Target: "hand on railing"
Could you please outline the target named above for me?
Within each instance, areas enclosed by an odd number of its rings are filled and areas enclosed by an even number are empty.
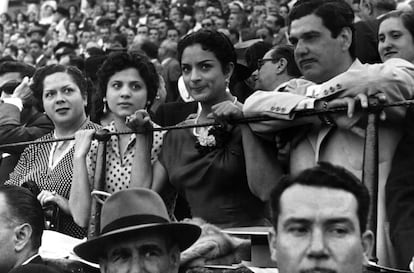
[[[74,158],[85,158],[88,153],[90,149],[92,140],[95,133],[95,129],[87,129],[85,130],[80,130],[75,133],[75,145]]]
[[[126,124],[129,128],[135,132],[140,132],[144,131],[144,132],[148,130],[149,132],[151,131],[147,129],[152,129],[152,126],[150,117],[147,111],[143,109],[139,109],[135,113],[131,115],[126,118]]]

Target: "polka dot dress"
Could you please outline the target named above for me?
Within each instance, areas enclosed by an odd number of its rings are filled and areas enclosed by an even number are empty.
[[[111,138],[107,143],[106,166],[106,175],[105,192],[112,193],[129,188],[131,170],[134,156],[136,135],[135,134],[131,134],[125,151],[122,158],[120,153],[118,136],[114,135]],[[93,184],[96,165],[97,144],[98,144],[95,140],[92,144],[90,152],[87,159],[89,178],[91,185]],[[151,162],[153,163],[158,157],[159,152],[160,152],[165,132],[154,132],[153,143],[151,154]],[[117,132],[113,121],[112,123],[104,128],[112,132]],[[153,124],[154,128],[159,128],[159,125]]]

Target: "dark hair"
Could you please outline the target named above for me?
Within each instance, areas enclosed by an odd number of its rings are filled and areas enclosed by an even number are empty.
[[[247,64],[247,68],[248,66],[251,72],[255,71],[258,67],[257,65],[258,59],[262,58],[268,50],[269,51],[272,47],[272,46],[269,42],[260,41],[255,43],[246,49],[244,56]]]
[[[365,2],[366,2],[374,7],[379,10],[381,10],[387,12],[395,10],[397,7],[397,1],[393,0],[365,0]]]
[[[114,43],[118,43],[120,44],[122,48],[126,48],[127,46],[127,39],[125,35],[123,34],[117,34],[113,36],[111,40],[111,43],[116,44]]]
[[[158,46],[154,43],[148,40],[145,40],[141,45],[141,50],[151,59],[157,59],[158,57]]]
[[[0,64],[0,75],[4,75],[5,73],[9,73],[16,72],[20,73],[21,78],[26,77],[32,77],[35,72],[35,68],[33,66],[26,64],[22,62],[12,61],[6,61],[1,63]]]
[[[79,88],[82,96],[87,97],[87,84],[86,79],[83,73],[77,68],[73,66],[66,66],[58,64],[53,64],[38,69],[35,73],[33,77],[33,82],[30,87],[33,92],[34,96],[41,102],[42,102],[44,86],[44,80],[46,77],[55,73],[63,72],[68,74]]]
[[[10,49],[14,55],[15,56],[19,55],[18,54],[18,50],[17,46],[14,45],[14,44],[10,44],[5,47],[6,48]]]
[[[41,40],[37,39],[32,39],[29,44],[33,44],[33,43],[37,44],[42,50],[44,44]]]
[[[346,27],[351,29],[352,33],[352,42],[349,51],[352,58],[355,58],[355,39],[353,23],[354,19],[354,13],[351,7],[343,0],[300,0],[296,2],[288,16],[289,20],[289,32],[292,21],[296,20],[308,15],[313,14],[321,18],[324,26],[331,32],[331,36],[335,38],[341,33],[342,29]]]
[[[370,201],[369,193],[367,187],[354,175],[342,167],[336,166],[326,162],[319,162],[317,166],[305,170],[294,176],[285,176],[281,178],[279,182],[273,190],[271,194],[270,202],[272,213],[272,223],[276,231],[277,228],[278,219],[280,212],[280,200],[283,193],[290,187],[294,185],[301,185],[326,188],[343,190],[352,194],[357,199],[357,213],[359,221],[359,225],[361,233],[365,231],[367,227],[367,223]]]
[[[22,187],[11,185],[0,185],[0,193],[4,194],[7,205],[8,214],[7,214],[11,221],[21,224],[26,223],[30,225],[32,229],[32,233],[31,240],[33,250],[37,250],[41,244],[41,240],[45,224],[44,216],[42,207],[38,200],[36,196],[27,189]]]
[[[287,60],[287,74],[290,76],[297,78],[301,76],[303,76],[302,75],[296,63],[294,56],[294,47],[291,45],[282,45],[278,46],[275,46],[273,52],[272,51],[271,57],[276,60],[281,60],[279,59],[283,58]]]
[[[414,41],[414,11],[394,11],[388,13],[381,18],[379,26],[380,25],[381,25],[384,20],[391,18],[400,18],[404,27],[409,31]]]
[[[188,47],[196,44],[200,44],[203,50],[210,51],[213,53],[220,63],[222,68],[223,72],[225,72],[227,68],[229,63],[236,64],[237,59],[235,50],[233,45],[228,37],[224,34],[222,32],[206,30],[203,29],[196,32],[187,35],[182,38],[179,42],[177,47],[178,55],[178,59],[181,64],[182,55],[184,50]]]
[[[147,100],[151,106],[158,90],[159,86],[159,78],[154,65],[149,59],[148,57],[141,53],[135,52],[128,53],[126,52],[112,52],[108,57],[102,65],[97,73],[100,96],[102,98],[106,95],[107,89],[107,85],[110,78],[112,76],[116,73],[129,68],[135,68],[139,73],[146,85],[147,89]]]

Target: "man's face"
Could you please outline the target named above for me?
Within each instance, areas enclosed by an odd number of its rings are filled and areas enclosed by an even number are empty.
[[[162,39],[166,38],[167,34],[168,27],[166,23],[164,22],[160,22],[158,27],[159,29],[160,38]]]
[[[101,28],[100,31],[100,35],[103,41],[105,42],[109,41],[110,36],[110,32],[109,28],[103,27],[105,28]]]
[[[254,75],[256,79],[255,84],[255,90],[271,91],[271,90],[275,89],[274,83],[276,82],[277,72],[277,62],[275,62],[271,61],[272,57],[272,53],[274,50],[272,49],[265,54],[262,59],[264,60],[262,66],[256,70],[253,74]]]
[[[100,263],[101,273],[119,273],[134,272],[139,273],[143,272],[148,273],[178,273],[180,253],[177,246],[168,249],[164,237],[163,237],[153,233],[151,234],[146,234],[136,237],[132,240],[118,242],[108,248],[106,254],[106,259],[101,259]]]
[[[306,79],[318,83],[324,82],[334,77],[348,69],[349,65],[347,60],[350,59],[349,50],[352,38],[352,33],[348,30],[344,28],[337,38],[333,38],[329,29],[324,26],[321,18],[313,14],[294,20],[291,24],[290,35],[289,39],[295,47],[295,59],[299,68]]]
[[[233,13],[231,14],[230,15],[228,19],[228,28],[231,29],[237,29],[239,26],[239,22],[237,14]]]
[[[179,38],[179,35],[177,30],[173,29],[169,29],[167,33],[167,38],[169,41],[178,42]]]
[[[148,27],[146,26],[140,26],[139,28],[138,26],[137,33],[137,34],[142,36],[147,37],[148,35]]]
[[[361,235],[357,213],[357,201],[352,193],[339,189],[301,185],[296,184],[288,188],[282,195],[280,201],[280,212],[276,229],[271,237],[271,247],[272,259],[277,260],[279,273],[311,273],[315,272],[332,273],[361,273],[366,256],[372,244],[372,234],[368,231]]]
[[[15,265],[17,261],[14,242],[15,240],[15,234],[14,229],[15,225],[11,220],[9,216],[9,211],[8,206],[3,193],[0,193],[0,272],[9,272]]]
[[[30,54],[34,57],[32,58],[36,58],[39,57],[42,53],[42,48],[38,45],[40,44],[35,43],[31,43],[30,46]]]
[[[83,46],[86,46],[87,43],[92,40],[92,36],[91,32],[85,31],[84,31],[81,36],[80,41]]]

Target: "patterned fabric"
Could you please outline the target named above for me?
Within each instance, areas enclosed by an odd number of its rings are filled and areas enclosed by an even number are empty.
[[[106,168],[106,175],[105,192],[112,193],[129,188],[129,186],[132,165],[135,149],[136,134],[131,134],[125,151],[123,157],[120,156],[119,143],[118,136],[114,135],[111,138],[107,143]],[[87,164],[89,176],[89,180],[92,186],[94,179],[94,175],[96,167],[96,158],[98,143],[99,142],[95,141],[92,144],[90,152],[87,160]],[[158,157],[162,144],[165,131],[160,132],[154,132],[154,136],[153,145],[151,153],[151,161],[154,162]],[[103,127],[113,133],[117,132],[113,121],[108,126]],[[159,125],[153,124],[153,128],[159,128]]]
[[[73,171],[73,161],[74,147],[70,148],[68,152],[63,156],[53,169],[48,166],[49,160],[53,145],[53,143],[44,143],[46,144],[31,145],[26,148],[22,154],[14,170],[10,175],[10,179],[6,183],[20,186],[25,182],[30,181],[34,181],[40,190],[54,191],[58,194],[67,199],[69,199],[70,190],[72,181]],[[86,235],[86,229],[80,227],[74,223],[72,217],[66,214],[61,211],[59,220],[60,226],[58,231],[71,236],[79,238],[84,238]],[[101,127],[88,120],[82,127],[81,129],[97,129]],[[50,140],[54,139],[54,133],[52,132],[38,139],[39,140]]]

